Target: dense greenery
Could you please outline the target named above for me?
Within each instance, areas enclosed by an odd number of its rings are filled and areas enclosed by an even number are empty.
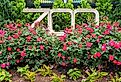
[[[75,30],[70,29],[72,28],[67,28],[63,31],[66,33],[62,36],[58,37],[54,35],[50,35],[42,30],[41,28],[35,28],[37,29],[30,28],[26,28],[30,26],[28,23],[24,26],[20,24],[11,24],[5,25],[2,30],[0,30],[1,35],[0,36],[0,52],[1,56],[0,59],[0,63],[2,68],[8,68],[12,66],[12,65],[16,65],[20,63],[27,64],[34,70],[34,69],[38,69],[38,67],[44,63],[48,62],[51,64],[55,63],[57,65],[68,66],[68,64],[80,64],[85,65],[90,67],[91,66],[95,67],[104,63],[113,63],[117,65],[121,65],[120,51],[121,45],[121,40],[120,36],[121,36],[120,29],[119,24],[120,23],[116,22],[112,25],[108,22],[106,22],[100,23],[100,26],[94,26],[94,24],[88,26],[87,24],[77,25]],[[7,65],[8,62],[11,65]]]

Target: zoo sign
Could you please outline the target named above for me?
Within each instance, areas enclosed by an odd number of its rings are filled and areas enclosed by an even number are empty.
[[[95,9],[83,9],[85,8],[72,10],[70,9],[62,9],[64,8],[56,9],[47,9],[43,8],[39,9],[35,9],[31,8],[33,9],[26,8],[22,11],[25,12],[34,12],[32,13],[36,12],[34,13],[43,12],[43,14],[36,20],[32,23],[31,27],[34,28],[36,23],[41,21],[44,17],[48,15],[48,28],[50,32],[50,33],[54,33],[58,36],[60,36],[64,34],[64,32],[55,32],[53,29],[52,22],[53,24],[52,18],[52,14],[55,12],[66,12],[71,14],[71,23],[72,29],[75,29],[75,17],[76,13],[83,13],[81,12],[94,13],[95,15],[95,21],[96,25],[99,25],[99,12]]]

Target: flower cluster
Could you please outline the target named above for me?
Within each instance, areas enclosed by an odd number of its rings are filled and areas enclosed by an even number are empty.
[[[121,65],[121,58],[120,54],[121,50],[121,37],[120,39],[121,34],[120,29],[120,25],[116,22],[112,24],[103,22],[98,26],[93,24],[89,25],[85,24],[80,25],[76,25],[76,29],[72,31],[71,27],[65,29],[64,31],[64,35],[58,37],[54,35],[49,35],[44,31],[40,28],[36,28],[36,29],[31,28],[29,23],[25,24],[26,25],[18,24],[11,24],[5,25],[5,29],[4,27],[0,32],[0,66],[3,68],[9,67],[12,65],[19,65],[19,63],[28,64],[35,67],[35,68],[39,67],[42,63],[47,62],[49,62],[59,64],[63,66],[67,66],[69,64],[76,64],[91,65],[95,66],[103,63],[106,61],[110,63],[114,63],[116,65]]]

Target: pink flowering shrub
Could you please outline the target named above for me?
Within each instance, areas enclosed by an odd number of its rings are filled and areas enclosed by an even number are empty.
[[[50,52],[50,51],[54,45],[55,44],[57,43],[57,38],[56,36],[52,37],[54,36],[50,36],[45,32],[43,31],[39,28],[34,29],[32,28],[27,28],[30,26],[27,22],[27,24],[24,25],[26,26],[19,24],[11,24],[5,25],[5,27],[0,30],[0,66],[3,68],[7,68],[11,66],[23,64],[24,65],[29,64],[32,68],[36,68],[36,69],[44,62],[50,62],[48,61],[52,62],[53,61],[51,56],[49,56]]]
[[[115,65],[121,65],[121,36],[120,27],[118,23],[116,22],[112,24],[101,22],[99,26],[93,25],[94,24],[90,25],[85,24],[81,25],[76,25],[76,29],[72,31],[71,27],[64,30],[65,34],[62,36],[57,37],[53,34],[54,35],[50,35],[46,32],[44,30],[43,32],[41,28],[37,28],[33,29],[34,28],[27,28],[31,26],[30,25],[29,23],[25,24],[25,26],[20,24],[11,24],[5,25],[5,27],[0,30],[0,66],[3,68],[9,68],[10,66],[19,65],[26,65],[26,64],[30,65],[30,67],[37,69],[40,65],[44,63],[51,64],[55,64],[59,65],[66,66],[69,64],[73,64],[75,65],[77,64],[89,66],[97,66],[106,62],[111,63]]]
[[[120,23],[116,22],[111,25],[110,23],[105,23],[103,22],[98,26],[91,24],[93,25],[82,24],[84,25],[76,25],[76,30],[71,30],[71,28],[67,28],[63,31],[66,33],[64,35],[59,37],[60,43],[60,44],[56,53],[54,54],[57,54],[56,62],[57,62],[62,65],[65,66],[71,63],[72,64],[79,64],[89,66],[94,66],[94,67],[102,64],[107,62],[108,63],[113,63],[115,65],[121,65],[121,58],[120,54],[121,50],[121,34],[119,24]]]

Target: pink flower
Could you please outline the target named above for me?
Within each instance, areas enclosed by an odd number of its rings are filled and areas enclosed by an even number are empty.
[[[114,46],[115,45],[115,41],[111,40],[110,40],[109,44],[110,46]]]
[[[36,31],[32,31],[32,34],[36,35],[37,34]]]
[[[98,39],[101,39],[102,37],[103,36],[98,36]]]
[[[37,37],[37,42],[43,41],[42,40],[42,38],[40,36],[38,39]]]
[[[96,42],[99,43],[100,41],[100,39],[97,39]]]
[[[114,60],[114,56],[113,55],[109,55],[109,60],[112,61]]]
[[[97,55],[95,54],[92,56],[95,58],[97,58]]]
[[[26,23],[25,26],[28,27],[30,26],[30,23]]]
[[[18,35],[21,35],[22,33],[22,31],[18,31]]]
[[[83,29],[81,27],[77,29],[79,30],[77,31],[81,31],[82,33]]]
[[[118,60],[117,65],[121,65],[121,62],[119,61]]]
[[[60,53],[58,53],[58,57],[61,57],[63,55]]]
[[[72,45],[72,42],[68,41],[70,42],[67,42],[68,45]]]
[[[84,28],[85,27],[89,27],[88,26],[86,23],[83,23]]]
[[[91,36],[90,35],[86,35],[86,38],[91,38]]]
[[[13,38],[10,36],[6,39],[11,40]]]
[[[18,39],[19,37],[19,35],[18,34],[14,34],[13,37],[14,39]]]
[[[64,31],[65,33],[70,34],[72,31],[72,29],[66,28]]]
[[[2,69],[6,68],[6,64],[4,62],[2,65],[1,63],[1,68],[4,68]]]
[[[44,46],[42,45],[40,45],[40,50],[44,50]]]
[[[11,24],[13,23],[9,24],[8,23],[7,28],[8,28],[12,31],[14,31],[18,28],[14,25],[16,24]]]
[[[16,60],[16,63],[20,63],[20,60]]]
[[[75,63],[77,63],[78,59],[77,61],[77,58],[74,58],[73,61]]]
[[[26,55],[25,51],[22,51],[20,55],[23,57],[27,56]]]
[[[66,65],[65,61],[64,63],[63,61],[61,65],[65,67]]]
[[[103,44],[101,48],[103,50],[101,51],[106,51],[106,44]]]
[[[29,41],[30,43],[30,41],[32,37],[31,36],[27,36],[26,38],[28,43]]]
[[[101,57],[101,53],[99,52],[96,53],[96,54],[99,59]]]
[[[20,60],[23,60],[23,57],[21,57]]]
[[[109,24],[108,23],[107,28],[108,30],[112,30],[112,26]]]
[[[10,62],[7,62],[6,65],[9,66],[10,66]]]
[[[91,35],[94,39],[96,36],[96,34],[91,34]]]
[[[90,33],[94,32],[93,28],[87,27],[86,26],[86,31],[87,29]]]
[[[114,22],[113,25],[115,27],[117,27],[121,24],[118,22]]]
[[[7,48],[8,51],[12,51],[12,48],[10,47]]]
[[[99,25],[96,25],[95,28],[99,28]]]
[[[34,28],[29,28],[29,31],[32,32],[34,31]]]
[[[65,43],[63,46],[63,50],[66,51],[67,49],[67,47]]]
[[[111,34],[110,33],[110,31],[108,30],[106,30],[102,33],[105,35]]]
[[[82,31],[80,30],[77,31],[79,32],[77,33],[82,34]]]
[[[66,38],[67,37],[65,33],[64,35],[59,37],[60,42],[61,41],[64,41]]]
[[[95,53],[93,56],[94,58],[98,58],[96,57],[100,58],[101,57],[101,53],[99,52]]]
[[[17,27],[21,27],[23,25],[19,23],[18,22]]]
[[[66,57],[64,56],[62,56],[62,58],[64,61]]]
[[[4,37],[4,36],[6,32],[2,30],[0,30],[0,37]]]
[[[117,65],[118,61],[116,60],[114,60],[113,63]]]
[[[77,29],[81,28],[81,26],[77,24],[76,27]]]
[[[103,22],[101,22],[99,26],[102,26],[106,23]]]
[[[88,42],[87,41],[86,45],[89,49],[92,45],[92,43]]]
[[[19,52],[20,50],[20,48],[17,48],[16,51]]]
[[[120,44],[119,43],[115,43],[114,48],[119,49],[120,48]]]

